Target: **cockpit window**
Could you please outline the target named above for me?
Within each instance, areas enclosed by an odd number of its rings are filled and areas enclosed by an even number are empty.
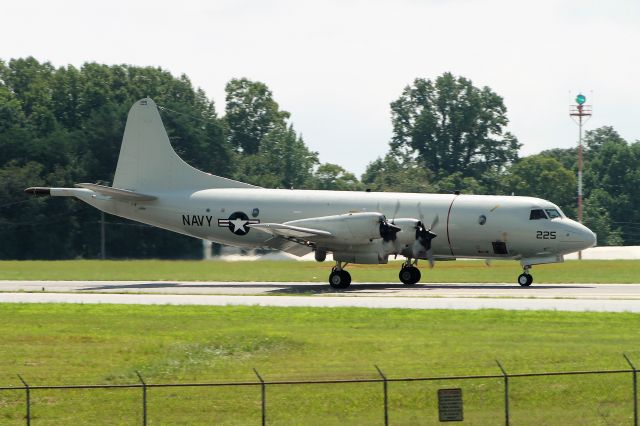
[[[532,209],[530,213],[530,220],[536,220],[543,219],[547,219],[547,217],[543,209]]]
[[[551,219],[560,218],[562,217],[558,210],[554,209],[546,209],[546,212],[549,218]]]

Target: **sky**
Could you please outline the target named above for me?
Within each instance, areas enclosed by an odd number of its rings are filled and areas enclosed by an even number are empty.
[[[290,112],[292,123],[310,149],[319,153],[320,162],[336,163],[359,176],[370,162],[386,154],[392,134],[389,104],[416,78],[434,79],[446,71],[468,78],[478,87],[488,86],[505,100],[509,127],[523,145],[520,155],[531,155],[550,148],[569,148],[577,145],[579,127],[569,118],[569,106],[579,91],[585,94],[594,114],[585,126],[587,130],[610,124],[629,142],[640,139],[640,109],[638,105],[640,66],[640,3],[636,0],[539,0],[534,2],[517,0],[397,0],[393,1],[323,0],[184,0],[180,2],[160,0],[58,1],[22,0],[4,2],[0,16],[0,60],[30,56],[57,66],[80,66],[86,62],[162,67],[177,76],[184,73],[213,100],[220,115],[224,110],[224,86],[230,79],[245,77],[266,83],[282,109]]]

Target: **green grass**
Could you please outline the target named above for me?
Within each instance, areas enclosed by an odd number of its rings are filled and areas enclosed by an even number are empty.
[[[326,282],[332,264],[328,262],[260,261],[225,262],[221,261],[165,261],[153,260],[107,261],[79,260],[75,261],[0,261],[0,280],[168,280],[195,281],[297,281]],[[536,283],[640,283],[640,260],[583,260],[547,265],[534,266],[532,270]],[[497,282],[514,283],[521,270],[518,261],[495,261],[488,267],[481,261],[437,262],[435,269],[429,269],[425,262],[421,263],[422,283],[461,282]],[[354,282],[398,282],[399,262],[392,262],[386,265],[349,265],[348,269],[352,275]]]
[[[375,363],[390,377],[500,373],[494,360],[498,358],[510,373],[627,368],[624,351],[640,365],[640,316],[635,314],[573,313],[486,310],[482,311],[383,310],[328,308],[202,307],[28,304],[0,304],[0,386],[19,386],[18,373],[31,384],[136,383],[138,370],[149,383],[180,381],[255,381],[253,367],[267,380],[376,377]],[[628,424],[632,421],[631,374],[621,374],[510,379],[512,424]],[[272,386],[267,388],[267,417],[269,424],[382,424],[382,384]],[[260,390],[256,387],[228,388],[155,388],[148,390],[150,424],[258,424],[260,420]],[[501,379],[400,383],[389,383],[390,424],[433,424],[437,422],[436,396],[437,388],[462,387],[467,424],[500,424],[503,420],[503,383]],[[141,417],[141,390],[33,390],[35,424],[138,424]],[[0,391],[0,424],[24,424],[24,391]]]

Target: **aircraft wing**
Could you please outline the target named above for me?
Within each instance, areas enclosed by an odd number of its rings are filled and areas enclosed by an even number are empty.
[[[252,228],[271,234],[278,237],[298,239],[306,239],[313,240],[313,237],[328,237],[332,236],[332,233],[327,231],[283,224],[273,223],[264,223],[260,224],[247,225]]]
[[[303,256],[313,251],[314,243],[317,238],[332,236],[331,232],[323,230],[316,229],[277,223],[263,223],[248,225],[252,228],[273,235],[273,238],[266,241],[266,245],[272,248],[284,251],[297,256]]]
[[[283,251],[300,257],[305,255],[313,251],[313,246],[300,240],[292,240],[286,239],[282,237],[274,237],[266,241],[265,245],[269,247],[274,249]]]

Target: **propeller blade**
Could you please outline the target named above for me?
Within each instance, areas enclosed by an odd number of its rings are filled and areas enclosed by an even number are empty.
[[[392,218],[391,223],[394,223],[395,221],[395,219],[400,208],[400,202],[398,199],[397,201],[394,212]]]
[[[436,215],[431,225],[430,230],[434,229],[437,225],[439,221],[439,215],[436,214]]]
[[[439,217],[438,213],[434,218],[429,229],[426,229],[426,224],[421,206],[421,202],[418,202],[417,207],[420,218],[420,221],[417,225],[416,237],[420,243],[427,251],[426,253],[430,268],[434,268],[435,262],[431,242],[431,240],[437,236],[437,235],[431,231],[436,227],[439,221]]]
[[[417,207],[421,223],[423,224],[425,223],[424,219],[424,215],[421,208],[421,202],[418,202]]]

